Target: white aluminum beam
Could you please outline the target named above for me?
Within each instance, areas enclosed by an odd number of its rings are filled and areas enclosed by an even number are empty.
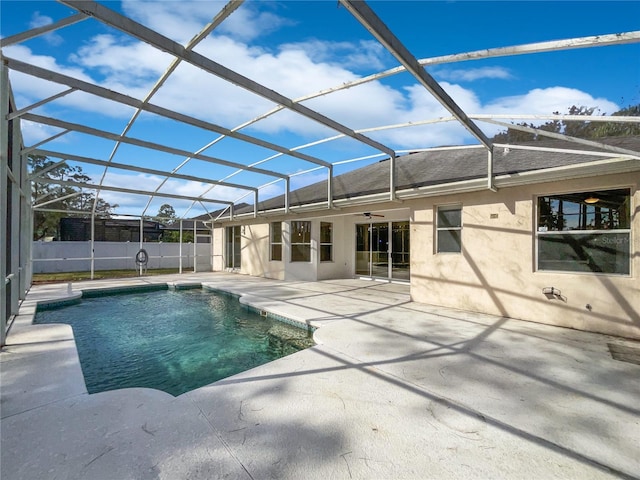
[[[69,89],[35,103],[29,106],[14,112],[9,115],[8,119],[10,120],[16,118],[29,111],[33,110],[38,107],[65,96],[75,91],[74,87]]]
[[[223,127],[143,101],[134,98],[75,78],[7,57],[3,57],[10,69],[46,80],[66,85],[72,88],[145,111],[183,123],[220,134],[285,154],[303,160],[326,167],[330,166],[329,162],[288,149],[282,146],[241,133],[232,131]]]
[[[287,178],[286,174],[254,167],[251,167],[234,162],[221,159],[201,154],[194,154],[188,151],[155,143],[137,139],[130,137],[122,137],[116,134],[111,133],[85,126],[38,115],[28,113],[23,115],[23,119],[82,133],[125,143],[141,147],[173,154],[181,156],[188,156],[212,163],[279,178]]]
[[[21,150],[21,154],[26,155],[30,153],[37,148],[42,145],[52,141],[60,137],[65,135],[71,131],[69,130],[64,130],[56,134],[49,137]]]
[[[29,180],[33,180],[35,178],[39,177],[52,170],[64,164],[64,159],[59,161],[51,164],[47,167],[44,168],[40,170],[31,172],[29,176]]]
[[[179,179],[210,184],[216,186],[222,186],[253,191],[257,191],[257,188],[245,185],[220,181],[207,178],[169,172],[126,164],[105,161],[87,157],[64,153],[46,150],[36,150],[34,154],[77,162],[103,166],[108,166],[117,169],[132,171],[154,175],[163,176],[168,176]]]
[[[44,178],[38,181],[41,183],[54,184],[94,190],[103,190],[144,196],[151,195],[166,198],[204,202],[226,205],[233,205],[233,202],[227,200],[211,199],[189,196],[175,194],[146,191],[138,189],[131,189],[120,187],[101,185],[71,181],[69,180],[60,180]]]
[[[7,118],[10,111],[10,97],[8,69],[4,63],[0,61],[0,136],[2,146],[0,150],[0,240],[3,244],[0,253],[0,348],[5,344],[8,319],[7,314],[7,302],[11,302],[8,296],[7,282],[12,280],[6,274],[13,274],[6,267],[11,264],[7,254],[11,250],[5,247],[5,242],[13,240],[7,238],[7,226],[10,222],[12,213],[8,207],[8,174],[9,168],[8,147],[9,135],[9,122]]]
[[[491,150],[491,141],[454,101],[431,75],[420,65],[418,61],[364,1],[339,0],[342,5],[371,33],[426,89],[475,137],[487,148]]]
[[[497,190],[494,184],[494,153],[493,149],[489,149],[491,150],[487,150],[487,188],[492,191],[497,192]]]
[[[297,103],[289,98],[250,79],[208,58],[193,51],[188,50],[178,43],[130,19],[95,2],[76,0],[59,0],[60,2],[85,14],[89,15],[106,24],[159,49],[183,60],[203,70],[264,98],[289,109],[301,115],[311,119],[325,126],[340,132],[371,147],[392,155],[394,150],[355,131],[303,105]]]
[[[52,32],[63,27],[77,23],[86,19],[88,16],[82,13],[78,13],[54,23],[36,28],[14,35],[0,39],[0,48],[2,48],[34,38],[38,36]]]
[[[218,26],[242,4],[245,0],[230,0],[222,9],[202,30],[191,39],[185,47],[187,50],[191,50],[202,41]],[[180,58],[175,58],[144,98],[143,104],[148,104],[155,95],[177,68],[182,61]],[[135,112],[120,135],[125,136],[133,126],[143,109],[137,108]],[[174,174],[193,158],[189,157],[172,170],[171,174]],[[120,146],[120,142],[117,142],[111,152],[108,161],[111,162]],[[154,190],[159,191],[172,176],[167,176]],[[144,215],[151,204],[153,197],[150,197],[142,213]],[[100,185],[104,182],[108,169],[108,165],[104,170],[100,181]],[[196,153],[203,153],[206,148],[198,150]],[[97,195],[94,204],[94,211],[97,204]]]
[[[535,134],[574,143],[581,144],[608,151],[621,154],[636,156],[640,155],[640,152],[618,147],[595,141],[578,138],[534,128],[487,119],[484,119],[484,121],[512,129]]]
[[[77,197],[77,196],[81,195],[82,191],[78,191],[64,196],[55,198],[42,203],[37,203],[32,205],[32,208],[37,209],[41,208],[41,207],[65,200],[71,198]]]
[[[640,123],[640,116],[597,115],[580,115],[558,114],[473,114],[469,114],[470,118],[481,120],[490,119],[494,120],[507,119],[536,120],[547,120],[570,121],[590,122],[625,123]]]
[[[420,66],[434,65],[487,58],[554,51],[570,49],[617,45],[640,42],[640,31],[593,36],[554,41],[533,43],[516,46],[502,47],[458,54],[427,58],[418,60]],[[405,66],[400,66],[364,77],[294,99],[294,102],[298,103],[392,76],[406,71]],[[278,105],[271,110],[252,119],[232,129],[234,131],[247,127],[284,109],[283,105]]]

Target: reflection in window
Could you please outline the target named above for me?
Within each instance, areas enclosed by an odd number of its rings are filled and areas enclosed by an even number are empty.
[[[332,227],[332,223],[325,222],[321,222],[320,227],[320,262],[329,262],[333,260],[333,246],[332,235],[333,231]]]
[[[291,262],[310,262],[311,258],[311,221],[291,221]]]
[[[436,249],[437,253],[461,253],[462,214],[462,206],[443,206],[437,208],[437,214],[436,231],[437,229]]]
[[[629,274],[630,270],[630,189],[617,189],[538,197],[537,239],[538,269],[543,270]]]
[[[282,222],[271,222],[270,225],[270,261],[282,261]]]

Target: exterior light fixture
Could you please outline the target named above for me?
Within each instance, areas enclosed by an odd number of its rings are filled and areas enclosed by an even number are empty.
[[[597,203],[600,199],[597,197],[593,195],[591,195],[586,198],[585,198],[584,202],[588,204],[593,204]]]

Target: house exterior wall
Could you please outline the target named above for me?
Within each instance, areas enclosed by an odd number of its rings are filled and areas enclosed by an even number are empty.
[[[349,278],[353,276],[354,268],[355,234],[353,220],[345,216],[336,216],[332,217],[325,217],[319,220],[312,225],[312,231],[319,235],[320,229],[320,222],[325,221],[333,224],[333,257],[332,261],[324,262],[319,262],[318,269],[318,280],[324,280],[338,278]]]
[[[248,219],[243,222],[216,225],[213,235],[213,259],[214,271],[225,270],[225,227],[240,224],[244,226],[241,241],[241,269],[237,273],[289,281],[314,281],[341,278],[352,278],[355,274],[355,224],[365,222],[361,207],[341,210],[313,212],[305,216],[298,214],[293,217],[273,217],[266,219]],[[290,223],[291,219],[311,221],[311,262],[291,262],[291,244]],[[333,257],[332,261],[320,262],[320,226],[321,222],[330,222],[334,228],[332,241]],[[282,261],[270,261],[270,233],[269,226],[271,222],[282,222]],[[377,220],[382,222],[393,221],[408,221],[410,209],[405,206],[399,209],[397,203],[375,205],[377,209],[385,210],[385,217]]]
[[[414,206],[411,231],[411,296],[414,301],[591,331],[640,339],[640,194],[638,190],[639,174],[598,177],[504,189],[496,193],[489,191],[479,193],[423,199]],[[538,195],[598,190],[631,187],[631,272],[626,275],[536,271],[536,199]],[[462,254],[437,254],[434,247],[435,231],[434,218],[437,205],[462,204]],[[541,290],[546,287],[555,287],[562,295],[547,297]]]
[[[397,203],[386,203],[305,214],[246,220],[242,241],[242,268],[240,273],[290,281],[311,281],[355,277],[355,225],[366,221],[361,212],[370,210],[384,213],[384,218],[373,218],[373,222],[410,221],[411,261],[411,297],[418,302],[632,338],[640,337],[640,174],[634,173],[622,175],[604,175],[559,182],[552,182],[462,194],[419,198]],[[536,200],[538,196],[611,189],[631,188],[631,263],[629,275],[536,271]],[[435,253],[436,228],[434,221],[437,206],[462,205],[462,253]],[[290,262],[290,219],[312,221],[312,260],[308,262]],[[333,222],[333,262],[319,262],[319,245],[320,225],[322,221]],[[283,221],[283,242],[282,261],[270,262],[269,223],[273,221]],[[215,260],[224,256],[224,227],[215,229],[214,238],[214,269],[220,270],[224,262]],[[557,296],[547,296],[542,292],[545,287],[553,287],[562,293]]]
[[[241,273],[245,273],[252,276],[262,276],[268,278],[284,280],[284,263],[280,261],[270,261],[270,236],[269,223],[261,223],[259,224],[247,224],[242,234],[241,247],[242,254],[241,267]]]

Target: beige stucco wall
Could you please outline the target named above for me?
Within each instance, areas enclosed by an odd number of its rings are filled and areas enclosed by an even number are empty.
[[[293,281],[311,281],[335,278],[349,278],[355,276],[355,224],[365,220],[358,212],[375,211],[385,214],[381,221],[411,220],[411,294],[413,301],[633,338],[640,338],[640,212],[640,173],[612,175],[533,185],[449,196],[429,197],[404,202],[292,215],[297,220],[310,220],[312,224],[312,263],[289,263],[289,224],[285,216],[246,220],[242,240],[242,267],[239,273]],[[597,190],[630,187],[632,192],[631,274],[627,276],[564,272],[536,272],[535,205],[537,195]],[[434,217],[436,206],[449,204],[463,204],[463,252],[459,254],[436,254],[434,247],[435,232]],[[320,264],[318,257],[320,221],[331,221],[334,225],[334,261]],[[283,262],[269,261],[269,225],[270,221],[283,221]],[[216,228],[214,235],[214,270],[220,270],[224,264],[224,228]],[[553,287],[561,291],[561,297],[548,298],[541,290],[546,287]]]
[[[290,249],[289,220],[283,216],[257,219],[244,219],[241,244],[242,252],[241,268],[238,273],[290,281],[311,281],[353,277],[355,270],[355,226],[357,222],[363,222],[364,218],[361,214],[362,208],[313,212],[305,215],[296,214],[294,220],[308,220],[312,223],[311,262],[290,262]],[[269,222],[283,221],[283,242],[282,261],[269,261]],[[329,222],[333,224],[333,260],[328,262],[319,262],[320,226],[321,222]],[[217,224],[214,230],[214,270],[224,270],[225,258],[224,229],[228,224]],[[376,205],[376,209],[385,213],[385,217],[380,221],[408,220],[410,211],[408,207],[393,203]],[[243,224],[237,222],[228,225]]]
[[[241,273],[245,273],[253,276],[262,276],[275,279],[284,279],[284,267],[283,262],[269,260],[269,223],[261,223],[259,224],[250,224],[246,226],[242,234],[242,263]]]
[[[640,175],[630,174],[550,183],[463,195],[424,199],[413,204],[411,243],[412,260],[411,295],[415,301],[598,332],[635,338],[640,338],[640,195],[637,189]],[[606,189],[606,188],[632,187],[632,263],[630,276],[591,274],[537,272],[535,262],[535,199],[537,195]],[[434,248],[434,217],[436,205],[459,203],[463,206],[462,254],[436,254]],[[562,298],[548,298],[542,292],[543,287],[554,287],[561,291]]]

